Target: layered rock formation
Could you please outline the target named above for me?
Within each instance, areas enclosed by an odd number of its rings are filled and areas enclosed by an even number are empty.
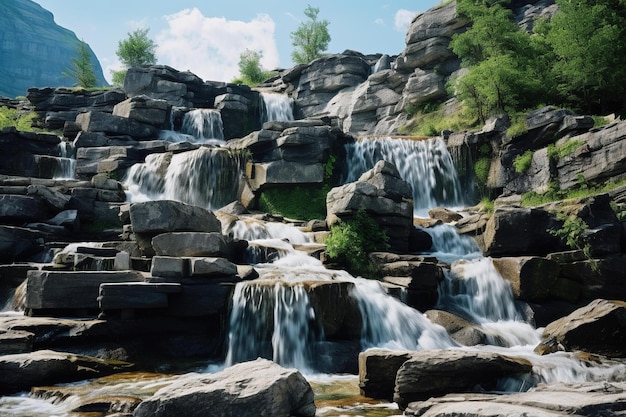
[[[80,41],[74,33],[54,23],[54,16],[35,2],[30,0],[10,0],[3,3],[0,15],[0,59],[3,63],[0,73],[0,96],[14,97],[24,95],[27,89],[33,87],[62,86],[72,86],[74,81],[61,74],[72,67],[71,59],[76,57],[76,51]],[[104,86],[109,85],[104,78],[101,66],[93,52],[89,49],[98,86]]]

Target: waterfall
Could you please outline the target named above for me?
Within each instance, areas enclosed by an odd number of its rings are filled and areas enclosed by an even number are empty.
[[[227,149],[202,147],[198,149],[173,155],[168,153],[149,155],[144,163],[136,164],[131,168],[124,182],[130,201],[135,202],[153,200],[174,200],[202,207],[210,210],[220,208],[238,199],[243,177],[242,167],[243,163],[241,155]]]
[[[192,143],[198,143],[220,145],[224,143],[223,125],[221,115],[218,110],[210,109],[193,109],[185,114],[183,118],[181,131],[177,132],[172,130],[161,130],[159,137],[160,139],[172,142],[180,142],[184,141]]]
[[[310,304],[306,291],[302,285],[288,286],[278,283],[266,285],[250,282],[238,284],[235,289],[230,324],[228,351],[226,362],[227,367],[239,362],[255,359],[260,356],[270,359],[283,366],[297,368],[301,370],[314,370],[312,350],[321,330],[315,323],[315,314]]]
[[[260,94],[263,104],[261,114],[261,122],[274,121],[294,121],[293,108],[293,99],[284,94],[268,93],[261,92]]]
[[[454,207],[463,206],[467,193],[463,191],[451,157],[442,138],[433,138],[426,140],[394,139],[382,137],[362,139],[346,145],[346,160],[344,165],[348,171],[343,174],[343,183],[356,181],[363,173],[372,168],[379,160],[385,160],[394,164],[397,168],[402,178],[410,184],[413,190],[413,200],[415,214],[422,215],[429,209],[438,206]]]
[[[57,166],[52,179],[75,179],[75,169],[76,163],[74,146],[70,143],[65,141],[62,141],[57,145],[59,157],[57,159]]]
[[[476,243],[471,237],[459,234],[455,227],[447,224],[443,224],[432,227],[419,229],[426,231],[431,237],[433,242],[429,255],[437,257],[441,261],[449,263],[459,259],[469,259],[483,256],[482,255]]]

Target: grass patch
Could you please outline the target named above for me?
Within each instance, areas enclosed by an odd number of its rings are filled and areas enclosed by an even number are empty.
[[[557,160],[570,155],[579,147],[584,143],[579,140],[571,140],[559,146],[553,144],[548,146],[548,157],[552,160]]]
[[[9,127],[15,127],[19,131],[35,131],[32,125],[37,116],[35,112],[21,112],[16,109],[11,108],[4,106],[0,108],[0,130]]]
[[[548,190],[543,193],[539,193],[532,191],[523,194],[521,200],[522,206],[537,206],[557,201],[575,198],[582,198],[591,196],[597,194],[604,193],[621,186],[626,185],[626,180],[615,182],[610,181],[602,184],[589,184],[582,179],[576,187],[571,188],[567,190],[561,190],[556,182],[550,183]]]
[[[604,116],[592,116],[594,123],[593,127],[596,128],[605,126],[609,124],[610,123],[608,118]]]
[[[494,201],[487,197],[483,197],[480,201],[478,205],[480,211],[485,212],[491,213],[494,211],[495,205]]]
[[[507,130],[507,135],[511,138],[515,138],[520,136],[528,132],[526,124],[526,113],[522,114],[519,114],[513,117],[510,127]]]
[[[373,219],[368,216],[363,210],[359,210],[355,216],[350,220],[346,222],[340,222],[331,228],[331,233],[326,240],[326,252],[331,259],[343,266],[350,272],[355,275],[370,277],[376,277],[376,270],[375,266],[371,264],[367,256],[370,252],[383,250],[387,250],[389,246],[388,242],[389,238]]]
[[[306,221],[314,219],[324,219],[326,216],[326,195],[331,188],[327,185],[316,187],[296,186],[290,189],[278,188],[271,188],[262,192],[259,199],[259,208],[263,211],[276,215],[281,215],[288,218],[302,220]]]
[[[477,126],[477,118],[468,116],[462,111],[447,115],[445,114],[443,106],[436,108],[432,106],[420,107],[409,107],[405,110],[411,119],[407,124],[400,129],[401,133],[417,136],[439,136],[443,130],[457,131],[468,130]]]
[[[486,185],[489,176],[489,172],[491,163],[491,159],[487,157],[481,157],[476,161],[474,165],[474,169],[475,177],[479,185]]]
[[[527,150],[521,155],[516,156],[513,162],[513,166],[516,172],[522,174],[527,172],[531,165],[534,152],[529,150]]]

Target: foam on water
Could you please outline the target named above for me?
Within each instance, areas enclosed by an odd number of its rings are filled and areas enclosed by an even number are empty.
[[[293,99],[284,94],[270,93],[262,92],[260,95],[263,101],[261,116],[261,122],[274,121],[294,121],[293,108]]]

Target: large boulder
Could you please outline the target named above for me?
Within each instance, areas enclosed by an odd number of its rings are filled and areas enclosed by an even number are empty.
[[[197,416],[234,417],[256,417],[260,415],[277,416],[314,417],[316,410],[313,391],[304,377],[296,369],[286,369],[270,361],[260,358],[255,361],[240,363],[215,374],[188,374],[180,377],[173,383],[159,390],[150,398],[142,402],[134,412],[133,417]]]
[[[598,298],[586,306],[576,310],[569,315],[553,322],[546,326],[542,336],[544,340],[543,344],[560,345],[569,350],[580,350],[615,357],[626,357],[626,301],[611,301]],[[545,353],[546,349],[541,348],[537,350]]]
[[[363,396],[391,401],[393,397],[397,372],[404,363],[411,358],[415,352],[405,351],[395,351],[380,349],[369,349],[359,354],[359,384],[360,392]]]
[[[529,374],[532,370],[532,364],[525,359],[506,356],[495,353],[479,351],[445,350],[429,350],[417,352],[401,366],[397,373],[394,400],[404,410],[410,402],[421,400],[454,392],[469,392],[474,391],[479,387],[487,390],[496,388],[499,378]]]
[[[35,351],[37,352],[6,355],[0,357],[0,372],[2,376],[0,380],[0,394],[10,394],[29,389],[34,386],[75,381],[101,376],[130,369],[132,364],[125,362],[98,359],[93,357],[83,356],[69,353],[46,350]]]
[[[505,206],[496,208],[486,225],[484,236],[484,251],[487,256],[543,255],[562,247],[561,243],[559,238],[549,233],[549,229],[558,229],[558,222],[551,218],[548,212],[540,208],[534,208]]]
[[[525,257],[510,257],[494,258],[493,263],[496,269],[504,279],[510,282],[515,297],[521,300],[535,302],[540,301],[548,297],[551,289],[558,279],[560,267],[557,262],[540,257],[523,256]]]
[[[366,172],[355,182],[331,189],[327,196],[326,202],[327,208],[327,223],[331,226],[342,220],[350,220],[359,210],[363,210],[374,219],[390,238],[390,245],[392,250],[402,252],[408,252],[410,231],[413,227],[413,206],[411,186],[401,178],[396,167],[391,163],[380,160],[371,170]]]
[[[158,129],[154,126],[131,119],[97,111],[89,111],[91,112],[81,113],[76,117],[76,121],[80,126],[82,131],[97,132],[101,132],[113,135],[127,135],[137,139],[153,139],[158,137]]]
[[[172,107],[164,100],[158,100],[142,95],[132,97],[114,106],[113,115],[123,117],[134,120],[161,128],[170,127],[165,125],[169,122],[169,113]]]
[[[142,251],[147,255],[155,254],[151,244],[152,238],[160,234],[170,232],[221,232],[221,224],[213,213],[202,208],[171,200],[162,200],[131,204],[130,209],[130,219],[135,236]]]
[[[215,232],[174,232],[159,234],[152,239],[152,245],[156,255],[162,256],[183,257],[225,256],[230,257],[238,249],[242,250],[245,249],[245,242],[239,242],[235,243],[228,237],[214,231]]]

